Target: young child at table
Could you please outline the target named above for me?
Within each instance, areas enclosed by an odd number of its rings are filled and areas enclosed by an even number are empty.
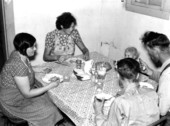
[[[125,58],[117,62],[117,68],[119,81],[121,81],[122,85],[123,86],[125,91],[124,92],[121,96],[115,98],[110,107],[108,115],[104,115],[104,107],[105,101],[104,99],[98,100],[95,96],[93,105],[95,114],[95,118],[94,119],[96,126],[146,126],[158,120],[160,115],[158,105],[158,96],[156,92],[152,90],[145,88],[139,88],[139,83],[138,75],[140,71],[139,63],[135,60],[131,58]]]
[[[141,75],[140,73],[139,76],[139,81],[143,82],[147,82],[151,84],[152,84],[152,85],[155,91],[157,88],[157,83],[154,81],[149,79],[148,75],[146,73],[145,75],[146,65],[145,66],[146,62],[144,65],[144,61],[140,58],[139,57],[139,52],[138,51],[135,47],[131,46],[133,47],[128,47],[125,49],[124,56],[126,58],[130,58],[134,59],[139,62],[140,66]]]

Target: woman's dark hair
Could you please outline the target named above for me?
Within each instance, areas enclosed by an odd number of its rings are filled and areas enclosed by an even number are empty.
[[[35,37],[30,34],[26,33],[20,33],[16,35],[13,42],[15,49],[21,53],[23,55],[27,56],[26,50],[28,49],[26,48],[32,47],[33,47],[33,46],[36,41]]]
[[[140,74],[140,66],[138,62],[134,59],[130,58],[126,58],[119,60],[117,63],[117,70],[122,79],[126,78],[127,79],[133,79],[131,80],[136,81],[136,79],[139,72]]]
[[[143,46],[148,46],[149,48],[153,48],[153,47],[157,46],[161,47],[159,48],[162,49],[162,50],[166,48],[170,48],[169,47],[170,42],[167,36],[163,34],[151,31],[147,31],[149,32],[145,32],[141,39],[143,44],[145,45]]]
[[[59,31],[60,30],[63,28],[67,29],[70,28],[71,24],[74,23],[74,25],[78,25],[77,24],[75,17],[69,12],[65,12],[63,13],[59,16],[57,18],[56,23],[56,27]]]

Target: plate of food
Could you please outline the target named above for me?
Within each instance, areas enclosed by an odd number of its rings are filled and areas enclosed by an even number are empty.
[[[109,94],[103,93],[98,93],[100,94],[96,94],[95,97],[100,100],[105,99],[103,100],[108,100],[112,98],[113,96]]]
[[[54,82],[58,80],[61,82],[63,81],[63,76],[58,74],[52,73],[48,73],[50,74],[46,74],[42,79],[45,83],[49,83]]]
[[[140,87],[144,87],[152,89],[154,89],[153,85],[149,83],[145,82],[139,82]]]
[[[82,62],[82,63],[86,61],[85,60],[81,58],[77,57],[73,57],[68,59],[67,58],[66,62],[71,63],[76,63],[78,59],[79,60]]]

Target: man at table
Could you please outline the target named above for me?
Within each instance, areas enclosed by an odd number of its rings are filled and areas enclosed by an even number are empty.
[[[111,105],[108,116],[105,116],[102,111],[103,111],[103,106],[104,102],[102,99],[103,103],[95,98],[94,102],[95,118],[95,122],[97,126],[146,126],[158,120],[159,118],[158,98],[156,92],[150,89],[146,88],[139,88],[138,80],[138,76],[140,71],[140,67],[139,63],[135,60],[131,58],[126,58],[117,62],[117,69],[121,83],[123,84],[124,92],[124,94],[116,98]]]
[[[142,42],[148,53],[150,57],[155,64],[157,64],[159,63],[161,67],[160,71],[161,71],[159,79],[159,86],[158,90],[159,98],[159,105],[160,113],[162,116],[167,115],[167,120],[164,126],[169,126],[170,124],[170,66],[169,68],[170,64],[170,41],[166,35],[164,34],[159,33],[151,31],[147,31],[149,32],[145,32],[142,38],[141,37]]]

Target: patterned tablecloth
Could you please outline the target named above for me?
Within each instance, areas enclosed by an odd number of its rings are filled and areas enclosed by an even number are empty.
[[[48,91],[49,94],[51,98],[58,108],[59,108],[78,126],[94,126],[94,120],[93,122],[94,117],[93,102],[94,97],[98,92],[96,88],[96,86],[91,80],[81,81],[77,80],[76,78],[73,74],[73,66],[68,66],[60,65],[56,63],[52,62],[48,63],[45,63],[41,65],[33,67],[35,71],[38,70],[42,70],[46,68],[52,68],[52,69],[51,73],[55,73],[63,75],[69,75],[70,77],[70,81],[68,82],[64,82],[62,83],[57,87]],[[116,72],[113,69],[109,71],[108,72],[106,76],[103,88],[103,92],[106,93],[110,94],[114,96],[117,92],[119,89],[118,85],[118,81]],[[102,55],[96,52],[92,52],[91,54],[90,52],[90,58],[94,60],[95,62],[100,61],[106,61],[110,63],[112,66],[113,62],[113,61]],[[43,73],[38,72],[34,74],[38,80],[44,85],[48,85],[46,83],[42,81],[42,77],[46,75]]]

